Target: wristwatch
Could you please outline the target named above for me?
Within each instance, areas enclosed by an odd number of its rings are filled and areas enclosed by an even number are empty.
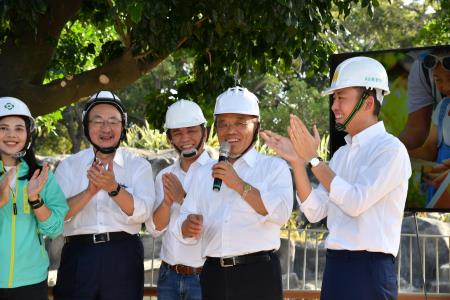
[[[324,160],[320,157],[318,156],[313,158],[308,162],[308,166],[311,168],[313,168],[319,165],[321,161],[322,161]]]
[[[108,192],[108,195],[111,197],[117,196],[119,193],[121,189],[121,185],[119,184],[118,184],[116,189],[110,192]]]
[[[41,198],[39,194],[37,200],[32,201],[28,199],[28,202],[30,206],[33,210],[36,209],[37,209],[43,206],[44,204],[43,200]]]
[[[249,191],[250,192],[252,190],[252,186],[250,184],[246,183],[244,183],[244,187],[242,195],[241,194],[242,199],[246,200],[245,199],[246,197]]]

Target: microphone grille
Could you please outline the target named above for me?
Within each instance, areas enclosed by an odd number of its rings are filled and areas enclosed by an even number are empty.
[[[220,145],[219,154],[221,156],[228,156],[230,151],[231,146],[230,145],[228,142],[224,142]]]

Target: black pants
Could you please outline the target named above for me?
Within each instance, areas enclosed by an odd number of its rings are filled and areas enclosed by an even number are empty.
[[[48,290],[47,279],[39,283],[25,286],[13,288],[0,288],[0,300],[48,300]]]
[[[57,282],[54,288],[54,300],[143,300],[144,275],[143,258],[143,246],[139,236],[130,236],[130,238],[106,242],[100,244],[66,243],[62,249],[61,262],[58,272]]]
[[[254,299],[263,300],[283,300],[282,292],[281,269],[279,259],[276,253],[270,252],[270,261],[261,262],[237,265],[232,267],[222,267],[217,260],[207,259],[203,267],[200,277],[203,300],[250,300]]]
[[[325,268],[320,300],[327,300],[341,299],[352,300],[392,300],[397,299],[397,278],[395,270],[395,259],[393,255],[383,253],[362,251],[332,250],[327,250]]]

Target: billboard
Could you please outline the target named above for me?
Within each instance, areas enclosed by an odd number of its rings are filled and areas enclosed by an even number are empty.
[[[383,120],[387,131],[401,139],[407,147],[410,156],[413,173],[410,179],[406,204],[406,210],[417,211],[450,211],[450,45],[419,48],[397,49],[368,52],[359,52],[335,54],[330,57],[330,79],[338,64],[348,58],[356,56],[367,56],[376,59],[382,63],[387,71],[389,79],[390,94],[384,98],[379,120]],[[347,133],[336,131],[334,116],[330,109],[330,148],[331,156],[341,146],[345,144],[344,137]],[[332,97],[330,97],[330,108],[332,103]]]

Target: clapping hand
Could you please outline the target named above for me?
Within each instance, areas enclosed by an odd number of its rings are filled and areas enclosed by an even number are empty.
[[[185,192],[183,188],[181,183],[175,174],[171,173],[167,173],[162,176],[163,187],[164,191],[164,200],[167,205],[171,206],[173,202],[177,202],[181,205],[183,202],[186,193]]]
[[[303,161],[308,161],[317,156],[317,150],[320,144],[320,138],[319,133],[316,126],[313,127],[314,136],[312,135],[301,120],[296,116],[291,114],[290,119],[290,125],[288,129],[288,133],[291,140],[296,153]]]
[[[300,158],[295,151],[291,141],[288,138],[272,132],[268,130],[263,130],[265,131],[260,132],[260,135],[268,147],[272,148],[278,155],[287,161],[291,163],[300,160]]]
[[[28,184],[28,199],[35,201],[38,197],[39,192],[41,191],[45,184],[48,178],[48,175],[49,167],[47,163],[44,163],[42,169],[36,169],[29,181]]]
[[[116,189],[117,185],[115,178],[113,167],[113,161],[111,160],[108,164],[108,168],[106,171],[101,162],[95,163],[91,166],[87,172],[87,175],[91,185],[91,183],[93,184],[90,189],[94,190],[94,188],[102,189],[108,192],[110,192]],[[89,190],[89,185],[88,188]]]

